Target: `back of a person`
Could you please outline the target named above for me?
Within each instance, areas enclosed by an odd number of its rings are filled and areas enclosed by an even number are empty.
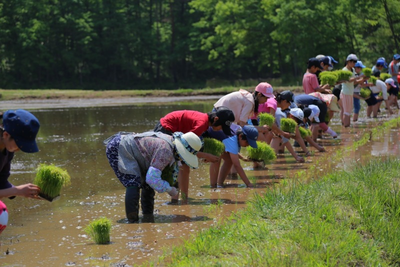
[[[175,111],[168,114],[162,118],[160,120],[161,125],[166,129],[172,132],[184,132],[182,133],[193,132],[199,136],[205,132],[209,128],[208,115],[204,113],[192,110],[178,110],[180,111]]]
[[[241,89],[239,91],[233,92],[222,97],[214,104],[214,108],[221,107],[219,106],[224,106],[230,109],[234,114],[236,123],[240,121],[240,120],[247,121],[252,112],[254,106],[254,102],[253,95],[249,92],[245,90]],[[244,110],[248,110],[245,112],[249,114],[242,114]]]
[[[307,94],[315,92],[315,87],[316,89],[319,85],[318,80],[316,74],[310,73],[309,74],[308,72],[304,74],[303,79],[303,85],[304,93]]]

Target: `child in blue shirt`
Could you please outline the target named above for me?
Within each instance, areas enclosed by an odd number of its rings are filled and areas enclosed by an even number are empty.
[[[225,146],[225,151],[221,157],[224,161],[224,162],[220,170],[217,183],[217,187],[223,187],[224,182],[233,164],[238,174],[247,187],[253,187],[240,164],[240,159],[243,159],[241,155],[239,154],[241,147],[245,147],[250,146],[257,149],[257,144],[258,130],[254,126],[250,125],[245,125],[244,127],[238,130],[234,136],[227,138],[222,141]]]

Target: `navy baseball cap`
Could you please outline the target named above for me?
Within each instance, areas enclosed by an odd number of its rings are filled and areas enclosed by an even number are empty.
[[[395,54],[393,58],[396,60],[400,60],[400,55],[399,54]]]
[[[242,129],[243,134],[245,135],[249,144],[252,148],[256,148],[258,147],[257,145],[258,131],[254,126],[250,125],[245,125]]]
[[[309,58],[307,65],[308,70],[309,69],[313,66],[318,67],[316,68],[322,69],[321,65],[321,61],[319,59],[315,58]]]
[[[6,111],[3,115],[3,122],[4,130],[11,135],[19,149],[24,152],[31,153],[38,152],[39,150],[35,139],[40,127],[40,124],[37,118],[31,113],[27,111],[22,109],[16,110],[10,110]]]
[[[230,127],[233,122],[235,121],[235,117],[233,111],[228,108],[224,106],[221,106],[216,108],[216,116],[218,117],[219,125],[221,125],[223,131],[226,135],[231,136],[233,135]]]

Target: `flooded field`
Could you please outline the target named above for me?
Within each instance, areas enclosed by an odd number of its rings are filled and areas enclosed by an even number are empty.
[[[306,158],[306,163],[298,164],[290,154],[279,155],[277,160],[262,170],[253,170],[252,163],[242,162],[248,175],[257,187],[253,189],[241,188],[243,182],[239,179],[228,179],[226,189],[210,189],[208,164],[202,163],[198,169],[190,173],[189,205],[170,205],[168,194],[156,194],[154,222],[142,222],[138,224],[127,224],[124,219],[124,188],[117,179],[109,166],[102,141],[117,131],[130,131],[141,132],[152,129],[160,117],[171,111],[181,109],[191,109],[207,112],[211,110],[214,100],[192,102],[82,108],[39,109],[34,111],[41,123],[38,141],[40,152],[35,154],[17,153],[13,162],[10,182],[17,185],[33,181],[35,168],[41,163],[54,164],[68,170],[72,180],[72,185],[64,188],[60,199],[54,202],[41,201],[19,198],[13,200],[3,199],[9,210],[9,224],[0,237],[0,266],[131,266],[154,260],[173,245],[180,244],[201,229],[208,227],[228,216],[233,212],[244,207],[254,194],[260,194],[282,180],[292,178],[297,171],[303,170],[309,175],[316,178],[333,169],[349,168],[372,157],[380,157],[390,155],[400,155],[400,133],[398,129],[387,131],[379,138],[339,158],[332,158],[333,153],[344,148],[348,148],[366,132],[388,118],[372,119],[360,118],[364,120],[347,129],[341,127],[336,116],[332,126],[340,135],[338,141],[327,137],[321,140],[327,150],[324,154],[312,149],[313,155]],[[82,230],[89,222],[103,216],[112,220],[111,245],[96,245]]]

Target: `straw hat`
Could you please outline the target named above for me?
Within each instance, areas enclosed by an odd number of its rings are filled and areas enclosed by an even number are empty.
[[[174,140],[173,142],[176,148],[177,152],[184,162],[188,166],[193,169],[198,168],[198,159],[196,155],[198,151],[202,148],[202,143],[200,139],[197,135],[192,132],[189,132],[184,134],[181,132],[176,132],[173,134]]]

